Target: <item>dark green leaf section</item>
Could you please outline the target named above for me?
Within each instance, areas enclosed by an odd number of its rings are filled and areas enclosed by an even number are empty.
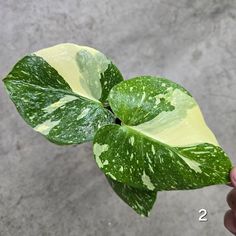
[[[118,86],[114,86],[109,95],[108,99],[111,107],[113,111],[125,124],[130,125],[137,125],[143,123],[152,119],[158,115],[162,112],[172,111],[176,108],[171,104],[172,93],[176,88],[191,96],[184,88],[177,84],[169,80],[163,78],[159,78],[150,76],[141,76],[127,81],[120,82]]]
[[[120,72],[116,66],[112,63],[111,63],[103,74],[101,74],[101,78],[100,80],[102,88],[102,92],[101,97],[99,100],[103,103],[107,100],[108,95],[112,87],[117,84],[124,80]]]
[[[72,91],[70,87],[66,81],[61,77],[55,69],[54,69],[43,59],[42,58],[32,54],[33,55],[28,55],[23,58],[19,61],[17,63],[13,68],[12,70],[4,80],[5,85],[6,84],[10,83],[10,81],[18,81],[22,83],[27,83],[35,86],[39,86],[45,88],[59,89],[64,90],[69,92],[73,92]]]
[[[30,55],[25,57],[16,64],[13,69],[4,80],[5,85],[12,100],[16,106],[18,111],[28,124],[32,126],[37,131],[46,136],[49,140],[58,144],[68,144],[85,142],[93,139],[94,134],[99,127],[114,122],[114,117],[112,113],[106,109],[104,109],[100,103],[83,97],[73,92],[65,80],[58,74],[56,70],[49,65],[45,60],[35,55]]]
[[[121,199],[125,202],[139,214],[141,215],[148,216],[155,202],[157,193],[154,191],[150,191],[148,190],[135,188],[130,186],[126,184],[121,183],[114,180],[109,177],[107,177],[108,181],[113,189]]]
[[[229,171],[233,168],[229,159],[222,149],[211,144],[200,144],[195,146],[183,147],[171,147],[148,137],[127,126],[111,125],[107,125],[98,130],[94,139],[94,151],[96,162],[105,174],[109,176],[113,179],[127,185],[138,188],[144,188],[151,191],[193,189],[215,184],[224,184],[229,182]]]

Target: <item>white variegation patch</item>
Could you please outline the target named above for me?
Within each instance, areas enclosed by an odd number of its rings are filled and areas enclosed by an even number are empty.
[[[130,158],[131,162],[134,156],[133,153],[131,153]]]
[[[105,165],[109,164],[107,162],[106,164],[106,160],[103,164],[100,158],[100,156],[102,153],[107,151],[109,147],[109,145],[105,144],[101,145],[97,143],[95,143],[93,147],[93,150],[97,164],[100,167],[98,168],[103,168],[105,162]]]
[[[59,44],[55,46],[40,50],[34,53],[35,55],[40,56],[60,74],[69,85],[74,92],[84,97],[97,101],[100,99],[102,91],[100,80],[101,78],[101,74],[105,72],[111,62],[103,54],[96,50],[92,48],[69,43]]]
[[[203,116],[199,107],[194,99],[186,93],[178,89],[173,90],[175,91],[170,90],[167,97],[171,102],[171,104],[175,107],[173,111],[162,112],[157,116],[151,120],[139,125],[130,127],[154,139],[167,144],[171,146],[182,146],[195,145],[201,143],[209,143],[214,145],[219,146],[219,145],[214,135],[208,127],[205,122]],[[164,95],[160,97],[165,98]]]
[[[48,114],[50,114],[59,108],[70,102],[75,100],[79,98],[71,95],[65,95],[65,96],[61,98],[61,99],[56,102],[51,104],[48,106],[42,109]]]
[[[155,188],[151,181],[149,176],[147,175],[146,175],[145,171],[143,171],[142,180],[144,185],[150,190],[154,190]]]
[[[134,137],[132,137],[134,136],[130,137],[129,141],[132,146],[134,145]]]
[[[153,145],[151,147],[153,155],[155,155],[155,149]]]
[[[83,118],[87,115],[90,110],[90,108],[85,108],[77,118],[77,120],[79,120]]]
[[[116,180],[116,177],[109,172],[106,174],[111,177],[113,180]]]
[[[195,161],[185,157],[182,155],[178,154],[178,156],[180,156],[183,161],[193,170],[197,173],[202,173],[202,171],[200,167],[201,164]]]
[[[44,135],[48,135],[51,130],[60,123],[60,120],[56,121],[46,120],[46,121],[41,124],[40,124],[33,128],[35,131],[39,132]]]

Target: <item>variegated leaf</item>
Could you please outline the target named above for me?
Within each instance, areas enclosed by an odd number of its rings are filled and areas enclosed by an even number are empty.
[[[47,48],[26,56],[17,63],[12,70],[4,80],[5,85],[13,102],[14,102],[19,112],[26,122],[30,125],[37,131],[46,136],[49,140],[58,144],[66,144],[79,143],[92,140],[94,134],[98,128],[106,124],[113,123],[115,118],[113,114],[108,110],[104,108],[109,91],[116,84],[124,80],[115,65],[101,53],[94,49],[73,44],[60,44],[53,47]]]
[[[145,76],[122,82],[114,87],[111,91],[108,100],[113,111],[122,121],[122,126],[114,124],[107,125],[98,130],[94,139],[94,151],[96,162],[103,172],[114,180],[133,187],[154,191],[169,190],[193,189],[215,184],[229,183],[229,172],[232,166],[228,157],[219,145],[214,135],[207,126],[198,105],[192,96],[182,87],[168,80],[154,77]]]

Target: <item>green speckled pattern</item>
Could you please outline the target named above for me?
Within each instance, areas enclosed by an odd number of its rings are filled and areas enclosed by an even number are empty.
[[[193,189],[215,184],[223,184],[229,181],[228,173],[231,168],[231,164],[227,156],[222,149],[211,144],[201,144],[191,147],[171,147],[150,138],[126,126],[112,125],[101,127],[96,134],[94,140],[95,145],[107,145],[106,151],[99,154],[99,161],[106,164],[100,165],[104,173],[109,175],[119,182],[135,187],[150,190],[160,191],[163,190],[176,190]]]
[[[4,80],[5,86],[12,100],[15,104],[17,109],[26,122],[51,141],[58,144],[76,144],[92,140],[97,129],[102,126],[114,122],[114,115],[108,110],[103,107],[102,103],[81,96],[73,91],[63,77],[41,57],[32,54],[25,57],[18,62]],[[122,80],[122,76],[110,80],[110,72],[112,77],[114,73],[118,73],[116,66],[113,72],[113,64],[110,64],[102,77],[103,84],[107,81],[108,86],[103,85],[103,101],[106,99],[107,90]]]
[[[150,120],[155,117],[159,114],[164,111],[170,111],[174,110],[174,106],[171,103],[171,99],[172,91],[177,88],[189,95],[190,95],[187,91],[177,84],[169,80],[163,78],[159,78],[148,76],[143,76],[135,78],[123,82],[121,86],[115,86],[112,90],[110,94],[108,99],[114,113],[127,125],[138,125]]]
[[[156,192],[166,190],[182,190],[195,189],[211,185],[220,184],[224,184],[229,182],[229,175],[232,165],[227,155],[219,145],[213,134],[208,128],[202,116],[197,103],[191,95],[182,87],[166,79],[147,76],[143,76],[122,82],[111,89],[108,99],[112,110],[121,120],[121,125],[111,124],[101,127],[97,132],[94,138],[94,155],[98,165],[107,176],[114,181],[113,188],[136,212],[143,215],[147,215],[155,201]],[[140,191],[147,191],[141,200],[137,202],[136,195],[141,196]],[[182,144],[180,145],[171,145],[172,142]],[[162,142],[167,139],[168,143]],[[132,191],[132,195],[127,193]]]
[[[107,177],[108,181],[113,189],[122,200],[124,201],[139,214],[147,217],[149,214],[156,200],[156,195],[158,194],[154,191],[150,191],[145,189],[140,189],[129,186],[129,185],[118,182],[109,177]]]

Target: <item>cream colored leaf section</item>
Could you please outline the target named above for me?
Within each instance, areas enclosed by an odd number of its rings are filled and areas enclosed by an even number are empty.
[[[152,183],[149,176],[147,175],[146,175],[145,171],[143,171],[142,180],[144,185],[146,185],[149,190],[153,191],[155,188],[155,187]]]
[[[102,145],[101,145],[97,143],[95,143],[93,147],[93,151],[96,159],[97,165],[98,163],[99,168],[103,168],[104,165],[108,164],[107,161],[107,159],[103,164],[100,158],[100,155],[104,152],[105,152],[109,149],[109,145],[106,144]]]
[[[65,95],[65,96],[61,98],[61,99],[56,102],[51,104],[48,106],[42,109],[47,113],[50,114],[59,108],[65,105],[70,102],[78,99],[79,98],[71,95]]]
[[[175,108],[174,111],[162,112],[152,120],[136,126],[132,126],[130,127],[148,136],[161,142],[169,145],[178,147],[192,145],[196,145],[200,143],[209,143],[214,145],[219,146],[219,145],[214,135],[211,130],[207,126],[200,109],[195,100],[190,96],[186,93],[178,89],[176,89],[168,93],[168,99]],[[161,97],[165,98],[165,94]]]
[[[44,123],[40,124],[33,128],[35,131],[39,132],[44,135],[48,135],[51,130],[60,123],[60,120],[56,121],[46,120]]]
[[[94,49],[89,47],[81,46],[75,44],[65,43],[37,51],[34,54],[41,57],[59,73],[65,80],[69,85],[74,92],[82,96],[96,101],[100,99],[102,91],[101,82],[100,84],[101,73],[104,73],[110,63],[110,61],[103,54],[98,51]]]
[[[183,161],[192,169],[197,173],[202,173],[201,167],[200,169],[201,164],[195,161],[185,157],[179,154],[177,155],[181,158],[182,158]]]

